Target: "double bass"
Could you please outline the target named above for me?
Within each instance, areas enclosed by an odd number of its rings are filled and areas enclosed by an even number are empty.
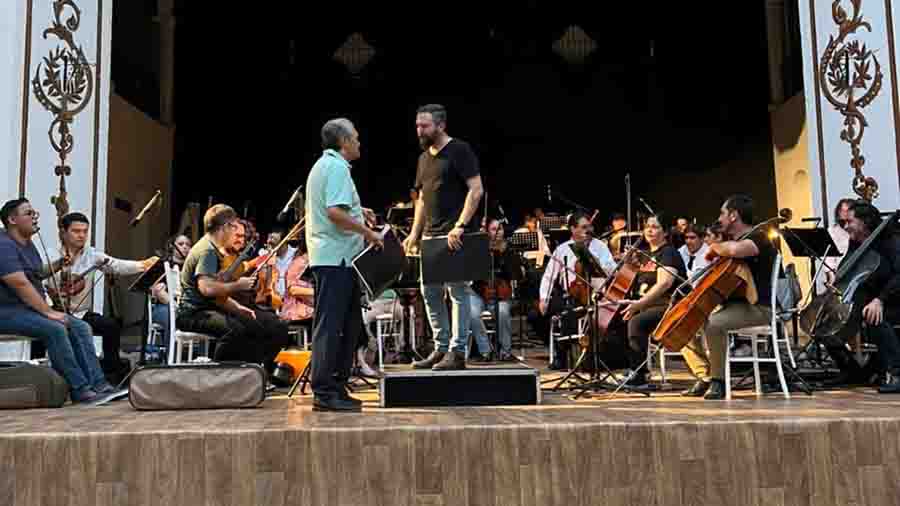
[[[869,277],[878,270],[881,262],[881,255],[876,251],[872,250],[871,246],[888,226],[900,217],[899,209],[884,220],[857,249],[841,263],[833,282],[824,293],[816,296],[800,313],[801,328],[814,338],[841,345],[856,334],[862,321],[862,309],[864,305],[864,293],[863,286]]]

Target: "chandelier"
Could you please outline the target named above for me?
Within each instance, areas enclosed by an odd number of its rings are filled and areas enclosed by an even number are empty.
[[[375,53],[375,49],[369,44],[365,40],[359,32],[351,34],[348,38],[334,53],[333,58],[337,61],[345,65],[350,73],[356,75],[370,62]]]
[[[597,48],[597,44],[580,26],[572,25],[567,28],[565,32],[557,41],[553,43],[553,50],[571,64],[582,64],[590,54],[592,54]]]

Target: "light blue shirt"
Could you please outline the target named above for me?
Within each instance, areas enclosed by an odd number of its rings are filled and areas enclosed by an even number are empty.
[[[305,202],[306,226],[306,236],[310,266],[339,266],[343,263],[348,268],[354,256],[364,249],[364,239],[362,235],[341,229],[329,219],[327,211],[329,207],[339,206],[347,210],[354,221],[363,224],[364,220],[359,195],[350,173],[350,163],[334,150],[327,148],[313,166],[307,180]]]

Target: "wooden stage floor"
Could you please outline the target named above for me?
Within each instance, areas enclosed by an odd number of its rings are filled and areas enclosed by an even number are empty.
[[[344,414],[312,412],[310,395],[290,399],[278,394],[252,410],[137,412],[124,400],[106,406],[0,412],[0,505],[411,505],[755,505],[900,505],[900,396],[880,395],[870,389],[816,392],[811,398],[799,392],[788,401],[773,393],[760,398],[745,390],[733,402],[684,399],[675,391],[656,392],[648,398],[635,394],[576,400],[545,390],[541,406],[380,409],[373,389],[358,395],[367,402],[363,412]]]

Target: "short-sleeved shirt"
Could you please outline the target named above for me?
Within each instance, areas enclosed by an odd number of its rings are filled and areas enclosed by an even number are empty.
[[[419,156],[415,188],[419,190],[424,204],[425,234],[430,236],[447,234],[455,225],[461,216],[468,190],[467,180],[480,174],[479,162],[470,145],[464,141],[452,138],[435,156],[427,149]],[[477,220],[473,219],[466,226],[466,232],[478,230]]]
[[[676,278],[671,287],[667,290],[662,298],[654,301],[654,304],[667,304],[674,290],[678,288],[681,283],[678,278],[686,279],[686,268],[683,260],[677,249],[671,243],[667,243],[654,251],[647,251],[646,254],[653,258],[657,263],[651,261],[642,255],[637,256],[642,260],[644,260],[637,275],[636,284],[637,289],[640,294],[646,293],[650,289],[657,284],[659,264],[675,271]]]
[[[760,252],[757,256],[744,258],[752,274],[757,291],[758,297],[757,304],[768,306],[771,304],[772,283],[772,272],[774,261],[778,253],[768,236],[767,229],[759,229],[746,238],[752,240]]]
[[[336,151],[327,148],[313,166],[307,180],[306,191],[306,237],[310,266],[349,266],[354,256],[364,249],[365,242],[363,237],[358,233],[341,229],[328,217],[328,207],[340,207],[345,209],[354,221],[363,224],[364,220],[359,196],[350,172],[350,164]]]
[[[0,231],[0,277],[18,272],[22,272],[41,296],[46,297],[45,292],[39,275],[43,268],[43,263],[34,244],[29,240],[24,246],[17,242],[4,231]],[[9,311],[14,312],[18,310],[25,311],[31,310],[20,298],[15,290],[4,282],[0,282],[0,310],[4,310],[4,314],[9,315]]]
[[[219,273],[221,262],[221,254],[207,236],[203,236],[191,249],[183,264],[180,277],[181,288],[182,292],[178,308],[178,315],[187,315],[198,311],[216,308],[215,299],[204,296],[199,290],[198,279],[203,275],[214,277]]]

